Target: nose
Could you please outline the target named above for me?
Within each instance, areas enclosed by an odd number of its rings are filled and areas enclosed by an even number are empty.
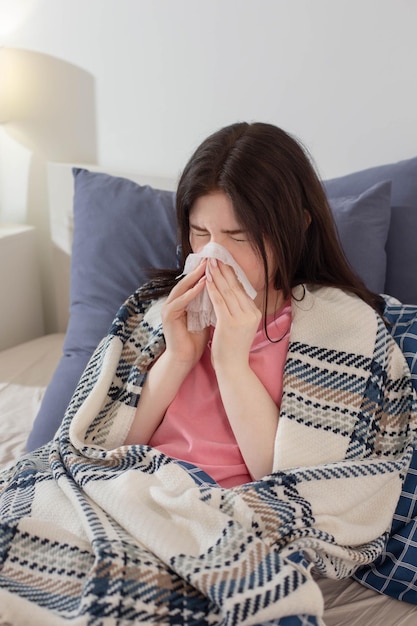
[[[207,233],[204,237],[199,238],[195,243],[196,252],[200,252],[205,246],[212,243],[222,245],[220,239],[222,238],[216,235]]]
[[[196,252],[200,252],[203,248],[209,244],[214,244],[219,245],[227,249],[228,247],[227,240],[225,240],[225,238],[220,235],[207,235],[206,237],[202,238],[202,239],[198,244],[196,247]]]

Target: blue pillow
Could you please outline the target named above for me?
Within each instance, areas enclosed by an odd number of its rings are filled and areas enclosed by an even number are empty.
[[[386,247],[387,259],[386,279],[384,293],[392,295],[404,303],[411,304],[417,304],[417,246],[415,241],[417,230],[417,157],[393,163],[375,167],[352,173],[348,175],[324,181],[324,187],[329,197],[338,197],[361,193],[373,185],[388,180],[392,181],[391,200],[391,220]]]
[[[409,469],[405,479],[402,492],[395,512],[389,537],[383,553],[374,563],[359,570],[354,576],[357,580],[379,592],[407,602],[417,604],[417,449],[415,449]],[[402,350],[409,366],[414,387],[417,392],[417,306],[394,304],[388,302],[385,311],[386,318],[392,324],[391,332]]]
[[[336,197],[329,197],[329,201],[346,257],[352,267],[362,279],[368,288],[376,293],[380,293],[384,291],[386,276],[386,247],[391,215],[391,181],[386,181],[375,185],[358,195],[351,195]]]
[[[74,230],[71,261],[70,319],[65,339],[62,357],[47,389],[27,442],[27,450],[33,450],[51,439],[59,426],[80,377],[92,353],[100,341],[107,333],[117,311],[126,298],[148,279],[148,269],[154,267],[176,268],[177,264],[176,253],[175,193],[167,191],[158,190],[148,186],[141,186],[127,179],[74,167]]]

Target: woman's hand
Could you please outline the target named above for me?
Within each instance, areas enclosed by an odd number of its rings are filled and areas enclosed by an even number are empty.
[[[211,259],[208,263],[207,289],[214,308],[217,320],[212,342],[212,361],[215,368],[229,364],[240,363],[248,363],[250,349],[260,322],[262,314],[252,299],[248,296],[232,268],[224,263]]]
[[[230,424],[246,464],[252,477],[257,479],[271,472],[273,465],[274,444],[278,421],[278,408],[259,378],[251,368],[249,360],[250,349],[256,334],[262,315],[254,301],[247,295],[231,267],[221,263],[210,262],[206,285],[216,314],[217,320],[212,342],[212,360],[216,375],[223,404]]]
[[[200,359],[208,341],[209,329],[205,329],[200,332],[189,332],[187,328],[187,317],[186,308],[188,304],[204,287],[206,282],[205,277],[206,262],[204,262],[179,281],[170,293],[162,309],[162,320],[166,344],[166,349],[155,362],[147,375],[133,421],[125,441],[126,444],[141,443],[148,443],[181,385],[191,369]]]
[[[166,353],[178,363],[187,364],[192,367],[199,361],[207,344],[210,330],[207,328],[199,332],[189,332],[187,326],[187,316],[186,309],[189,303],[204,289],[206,282],[205,272],[206,268],[206,260],[204,260],[192,271],[178,282],[169,295],[162,309],[162,320],[166,344]]]

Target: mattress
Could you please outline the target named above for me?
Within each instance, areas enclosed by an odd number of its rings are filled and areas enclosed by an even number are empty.
[[[61,356],[64,334],[56,333],[39,338],[0,352],[0,468],[5,467],[25,452],[25,444],[45,391]]]
[[[378,593],[374,590],[367,588],[355,580],[349,579],[341,580],[319,579],[318,583],[322,591],[325,602],[324,622],[326,626],[417,626],[417,606]]]

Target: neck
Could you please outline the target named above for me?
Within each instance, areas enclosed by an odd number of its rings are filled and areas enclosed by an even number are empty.
[[[255,299],[256,304],[263,314],[269,315],[274,313],[279,310],[282,306],[284,302],[284,297],[282,291],[269,288],[267,295],[267,302],[265,292],[258,292],[257,296]]]

